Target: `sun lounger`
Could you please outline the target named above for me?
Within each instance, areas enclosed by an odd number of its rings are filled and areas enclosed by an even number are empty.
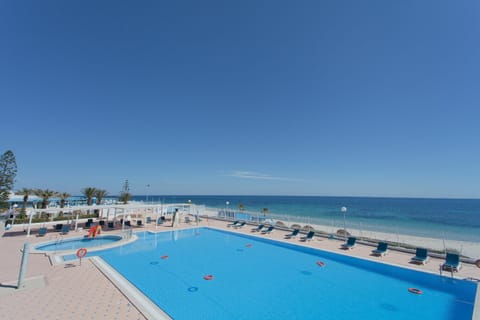
[[[261,231],[264,227],[265,225],[263,224],[261,224],[259,225],[251,230],[253,232],[257,232]]]
[[[131,221],[125,221],[124,224],[126,226],[131,226]]]
[[[378,256],[383,256],[387,254],[388,252],[388,244],[385,242],[379,242],[377,248],[378,249],[372,250],[372,254]]]
[[[458,272],[461,267],[461,264],[460,257],[458,254],[454,253],[447,253],[445,262],[442,266],[442,268],[443,270],[454,271]]]
[[[306,236],[301,238],[301,240],[307,242],[305,241],[310,241],[314,238],[315,234],[315,232],[313,231],[309,231],[307,235]]]
[[[353,249],[356,245],[356,237],[349,237],[346,243],[342,244],[341,248],[342,247],[344,249]]]
[[[38,232],[37,236],[45,236],[47,232],[47,228],[45,227],[41,227]]]
[[[61,231],[63,226],[63,224],[56,224],[54,227],[54,231]]]
[[[290,239],[296,238],[299,233],[300,230],[299,229],[295,229],[289,234],[285,235],[285,238]]]
[[[234,225],[232,226],[237,229],[238,229],[243,227],[246,223],[245,221],[241,222],[240,224]]]
[[[265,230],[261,231],[262,234],[269,234],[274,230],[274,226],[270,226]]]
[[[70,226],[68,225],[63,225],[61,230],[61,234],[68,234],[70,230]]]
[[[152,221],[151,217],[146,217],[146,223],[151,223]]]
[[[103,228],[105,226],[105,222],[106,221],[102,220],[100,222],[99,220],[99,225]]]
[[[137,226],[142,226],[143,225],[142,220],[137,220],[136,223],[137,221]]]
[[[232,223],[230,224],[227,224],[227,227],[232,227],[238,225],[240,222],[237,220]]]
[[[411,260],[412,262],[420,264],[424,264],[428,262],[429,258],[428,254],[428,250],[423,248],[417,248],[416,250],[416,254]]]

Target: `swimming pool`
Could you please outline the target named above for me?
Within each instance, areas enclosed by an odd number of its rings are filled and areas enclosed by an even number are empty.
[[[294,245],[206,228],[199,228],[172,232],[152,233],[145,232],[137,233],[139,239],[134,243],[96,253],[120,273],[174,319],[400,319],[414,318],[423,319],[471,319],[477,283],[434,275]],[[420,295],[409,293],[408,288],[418,288],[424,292]],[[204,280],[205,275],[213,275],[213,280]],[[317,261],[321,261],[326,265],[318,266]]]
[[[35,250],[42,251],[58,251],[73,250],[81,248],[87,248],[98,247],[112,244],[122,239],[122,236],[109,235],[107,236],[97,236],[93,238],[85,238],[87,237],[78,238],[64,239],[52,241],[35,246]]]

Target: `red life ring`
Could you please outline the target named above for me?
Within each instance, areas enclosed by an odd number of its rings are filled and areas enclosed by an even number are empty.
[[[165,256],[161,256],[161,259],[167,259],[170,257],[167,255],[163,255]]]
[[[414,288],[409,288],[408,291],[415,294],[419,294],[419,295],[423,293],[420,289]]]
[[[213,275],[206,275],[202,278],[205,280],[213,280],[214,276],[213,278]]]
[[[317,261],[316,264],[321,267],[324,267],[325,265],[325,263],[321,261]]]
[[[77,257],[81,259],[81,258],[85,257],[87,253],[87,249],[85,248],[81,248],[77,250],[76,255]]]

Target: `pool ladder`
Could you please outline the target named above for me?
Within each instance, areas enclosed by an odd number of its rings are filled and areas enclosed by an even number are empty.
[[[64,238],[63,235],[57,235],[55,242],[55,253],[57,250],[57,246],[62,243],[63,243]]]
[[[441,263],[439,266],[439,271],[441,277],[443,274],[443,266]],[[454,278],[454,272],[453,268],[450,268],[451,278]]]

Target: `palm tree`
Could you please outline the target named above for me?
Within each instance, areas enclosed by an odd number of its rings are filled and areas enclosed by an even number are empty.
[[[128,204],[128,202],[131,198],[132,196],[129,191],[130,191],[129,187],[129,183],[127,178],[124,183],[122,192],[121,192],[119,197],[119,201],[121,201],[125,204]]]
[[[71,194],[65,192],[63,193],[58,194],[58,195],[60,199],[60,207],[63,208],[65,207],[66,199],[67,199],[72,196],[71,195]]]
[[[49,199],[57,195],[58,193],[52,190],[47,189],[43,190],[42,189],[38,189],[34,191],[34,194],[41,198],[42,200],[41,204],[42,208],[43,209],[47,208],[47,207],[49,203]]]
[[[23,195],[23,205],[21,211],[21,216],[23,217],[26,213],[26,207],[28,202],[29,196],[34,194],[34,190],[28,188],[24,188],[15,192],[17,193],[15,194],[22,195]]]
[[[90,206],[92,205],[92,200],[95,195],[97,191],[96,188],[92,187],[87,187],[83,189],[82,190],[83,195],[87,198],[87,205]]]
[[[105,190],[101,189],[97,189],[95,194],[97,199],[97,205],[100,205],[104,197],[106,197],[108,194],[109,193]]]

